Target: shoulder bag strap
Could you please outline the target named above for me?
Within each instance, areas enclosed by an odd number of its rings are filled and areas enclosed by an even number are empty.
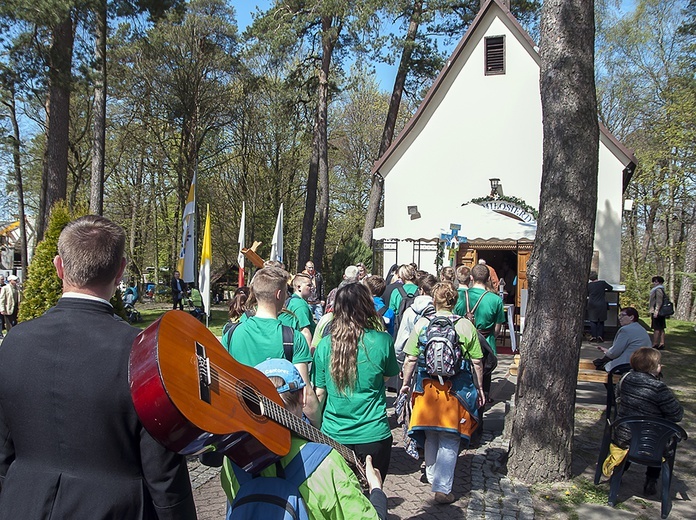
[[[285,359],[286,359],[292,363],[293,359],[294,349],[294,329],[286,325],[282,325],[282,334],[284,354]]]

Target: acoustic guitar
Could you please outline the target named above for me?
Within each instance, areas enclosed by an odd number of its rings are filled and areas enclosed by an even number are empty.
[[[363,467],[353,451],[338,443],[284,408],[282,400],[271,381],[260,371],[237,362],[203,324],[185,311],[171,310],[141,332],[134,341],[129,360],[129,382],[135,409],[146,430],[165,447],[184,455],[193,455],[214,450],[227,456],[239,466],[254,475],[289,452],[292,432],[310,441],[328,444],[344,457],[364,485],[366,481]]]

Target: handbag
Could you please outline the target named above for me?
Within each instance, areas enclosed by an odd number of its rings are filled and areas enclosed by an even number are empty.
[[[658,316],[661,317],[669,317],[673,315],[674,313],[674,309],[673,304],[671,301],[667,300],[668,301],[664,301],[658,312]]]
[[[658,317],[668,317],[674,315],[674,310],[673,303],[669,299],[663,290],[663,302],[661,306],[658,311]]]

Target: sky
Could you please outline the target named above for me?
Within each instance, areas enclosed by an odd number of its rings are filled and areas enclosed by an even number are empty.
[[[273,4],[273,0],[228,0],[231,5],[235,8],[236,17],[240,34],[244,31],[247,26],[252,22],[252,13],[256,13],[257,8],[262,11],[269,9]],[[395,76],[396,78],[397,65],[390,65],[382,63],[375,63],[376,74],[376,78],[380,88],[384,91],[391,92],[393,87]],[[635,6],[637,0],[620,0],[620,10],[624,13],[634,10]],[[441,48],[446,51],[453,52],[458,42],[456,41],[447,47],[444,42],[440,42]]]

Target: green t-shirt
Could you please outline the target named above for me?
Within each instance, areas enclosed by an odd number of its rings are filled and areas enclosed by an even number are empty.
[[[377,513],[368,499],[362,492],[357,479],[344,460],[337,451],[332,450],[317,468],[299,487],[299,491],[307,506],[309,514],[311,519],[346,520],[364,519],[369,520],[378,518]],[[233,470],[229,459],[225,456],[221,477],[221,484],[230,502],[234,500],[240,487]],[[293,436],[290,451],[286,456],[280,459],[280,463],[284,467],[294,458],[307,441]],[[276,465],[272,464],[259,473],[264,477],[276,477]]]
[[[399,313],[399,307],[403,297],[397,286],[392,292],[390,297],[389,306],[395,313],[397,316]],[[413,296],[418,290],[418,286],[412,282],[408,282],[401,286],[408,296]]]
[[[303,328],[300,325],[298,318],[293,313],[286,310],[282,310],[278,316],[278,320],[283,324],[299,331]]]
[[[237,326],[232,334],[228,333],[223,337],[223,345],[234,358],[241,363],[252,367],[270,358],[281,359],[285,358],[282,335],[282,324],[278,319],[262,318],[255,316],[247,319]],[[310,363],[312,359],[306,340],[300,331],[294,330],[293,363]]]
[[[484,355],[478,340],[478,335],[472,323],[468,320],[464,318],[458,320],[455,324],[455,329],[458,334],[462,351],[465,356],[469,356],[472,359],[481,359]],[[425,333],[430,320],[425,317],[418,320],[404,347],[405,354],[417,357],[422,354],[426,341]],[[435,316],[451,316],[452,312],[442,311],[438,311]]]
[[[307,302],[303,298],[296,294],[293,294],[289,299],[287,303],[286,309],[295,315],[299,323],[299,331],[309,326],[310,333],[314,333],[316,324],[315,324],[311,310]]]
[[[331,336],[324,337],[318,346],[314,356],[313,373],[315,387],[326,389],[326,402],[322,424],[322,431],[339,442],[346,444],[360,444],[380,441],[388,438],[391,433],[386,411],[385,377],[395,376],[399,371],[391,336],[387,333],[374,330],[366,330],[359,340],[357,356],[357,374],[354,389],[348,389],[343,393],[338,391],[330,374]]]
[[[277,318],[282,324],[290,327],[297,330],[301,330],[298,319],[293,313],[284,310],[280,312]],[[245,312],[241,315],[239,319],[240,323],[241,323],[247,320],[249,316]]]
[[[496,348],[496,341],[494,329],[495,325],[506,322],[506,317],[502,299],[496,294],[480,288],[473,287],[468,289],[469,301],[470,308],[473,308],[482,294],[486,293],[481,300],[474,313],[477,328],[480,330],[489,330],[489,334],[484,334],[493,351],[497,353]],[[454,313],[462,316],[466,315],[466,295],[461,295],[454,309]]]

